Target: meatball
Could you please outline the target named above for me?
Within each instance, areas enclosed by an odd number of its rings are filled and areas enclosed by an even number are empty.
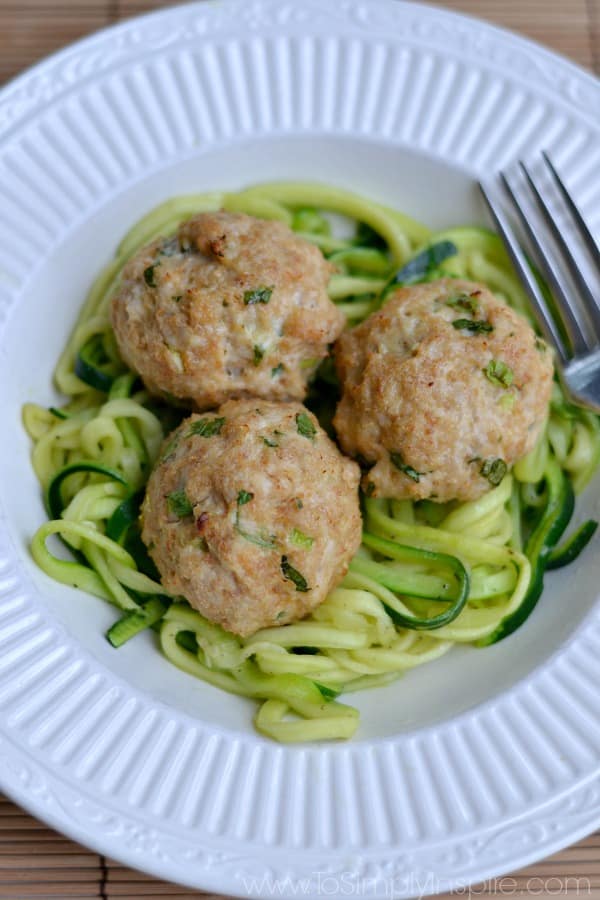
[[[332,268],[318,249],[296,235],[283,223],[259,220],[244,214],[223,211],[199,214],[181,225],[174,239],[158,239],[138,252],[124,267],[121,282],[112,300],[111,318],[119,350],[126,364],[140,375],[150,392],[199,410],[211,409],[232,397],[258,396],[273,399],[303,399],[310,377],[345,324],[343,315],[328,298],[327,287]]]
[[[252,400],[230,400],[214,413],[190,416],[165,441],[159,462],[150,477],[142,510],[142,537],[159,571],[163,585],[170,594],[181,595],[207,618],[242,636],[248,636],[263,626],[284,625],[304,616],[321,603],[344,574],[361,541],[361,520],[358,497],[359,467],[343,456],[303,405]]]
[[[344,391],[333,421],[343,450],[373,466],[364,476],[363,488],[369,495],[415,499],[431,498],[439,502],[474,499],[501,481],[508,467],[532,449],[547,417],[554,368],[548,346],[536,336],[530,324],[482,285],[450,278],[396,290],[381,309],[339,339],[335,349],[336,368]]]

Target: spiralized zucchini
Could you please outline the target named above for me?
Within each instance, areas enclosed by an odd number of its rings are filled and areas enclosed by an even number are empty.
[[[260,701],[254,723],[259,731],[278,741],[305,741],[351,737],[359,723],[357,710],[336,700],[338,694],[387,684],[410,669],[442,656],[456,643],[486,644],[506,635],[529,613],[541,591],[544,568],[569,519],[571,488],[580,493],[593,474],[600,458],[600,429],[595,416],[566,402],[557,382],[546,427],[538,445],[493,490],[474,502],[444,504],[364,498],[365,539],[344,580],[306,620],[285,627],[264,629],[243,641],[206,620],[179,598],[166,598],[155,570],[140,540],[137,516],[143,489],[164,435],[177,425],[178,413],[150,397],[119,357],[108,317],[110,298],[125,262],[148,241],[172,234],[180,222],[195,212],[225,208],[285,222],[329,257],[338,268],[330,283],[330,295],[353,326],[384,302],[386,283],[400,270],[421,281],[447,275],[485,282],[495,293],[526,314],[528,305],[498,237],[483,228],[460,227],[436,234],[401,213],[335,187],[316,184],[277,183],[257,186],[238,193],[212,193],[171,199],[149,213],[122,239],[115,258],[96,279],[55,370],[55,384],[69,400],[59,409],[26,404],[23,421],[33,443],[32,463],[45,494],[50,519],[32,537],[33,559],[51,578],[106,599],[125,613],[107,635],[116,647],[147,627],[157,630],[163,654],[182,670],[219,688]],[[307,400],[326,426],[331,417],[331,369],[324,363]],[[557,565],[569,562],[595,529],[586,527],[555,558]],[[356,230],[352,238],[333,235],[327,213],[345,216]],[[55,534],[70,551],[67,560],[46,545]]]

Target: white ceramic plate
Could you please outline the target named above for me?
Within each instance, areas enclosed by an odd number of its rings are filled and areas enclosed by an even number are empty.
[[[189,678],[167,664],[146,634],[117,652],[102,637],[114,614],[104,603],[53,583],[35,568],[27,554],[28,539],[45,516],[19,415],[24,401],[52,402],[51,371],[87,287],[129,225],[158,201],[181,192],[241,186],[269,178],[311,178],[347,186],[397,206],[434,227],[485,219],[473,178],[545,147],[552,153],[596,231],[600,228],[600,87],[592,77],[539,47],[475,21],[428,7],[386,1],[235,0],[186,6],[138,19],[85,40],[26,73],[0,94],[0,378],[2,397],[0,564],[0,786],[34,814],[100,852],[164,878],[213,891],[243,895],[413,896],[497,875],[563,847],[600,825],[600,609],[595,605],[600,569],[596,543],[575,567],[551,577],[537,611],[516,635],[490,649],[459,649],[388,688],[360,695],[361,729],[351,744],[287,748],[260,739],[251,728],[252,705]],[[597,482],[578,506],[579,517],[593,513],[600,493]]]

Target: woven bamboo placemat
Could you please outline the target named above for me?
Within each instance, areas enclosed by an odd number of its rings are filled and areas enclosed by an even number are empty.
[[[215,896],[188,890],[150,878],[87,850],[49,829],[0,796],[0,900],[24,900],[28,898],[102,898],[106,900],[137,900],[160,896],[175,900],[192,897],[221,900]],[[0,85],[27,66],[62,46],[98,28],[137,14],[169,5],[161,0],[0,0]],[[532,38],[559,52],[600,75],[600,0],[437,0],[437,4],[483,18]],[[486,900],[492,897],[522,896],[600,899],[600,832],[544,861],[509,876],[473,887],[469,893]]]
[[[0,0],[0,84],[52,51],[98,28],[137,14],[170,5],[162,0]],[[437,0],[437,4],[471,14],[511,29],[540,42],[600,74],[600,0]]]
[[[153,897],[177,900],[200,896],[205,900],[223,900],[215,895],[207,895],[153,879],[110,860],[106,860],[61,836],[25,813],[9,801],[0,796],[0,900],[17,900],[53,898],[102,898],[106,900],[140,900]],[[505,877],[492,880],[473,887],[469,895],[485,900],[509,897],[564,898],[568,900],[600,900],[600,832],[548,859]],[[445,893],[440,900],[448,900],[451,895]]]

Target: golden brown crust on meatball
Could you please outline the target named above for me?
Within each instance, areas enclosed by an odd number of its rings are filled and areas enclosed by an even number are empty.
[[[553,369],[550,351],[525,320],[482,285],[454,278],[395,290],[380,310],[338,340],[335,350],[336,366],[344,392],[333,420],[341,446],[349,455],[360,456],[373,466],[364,477],[363,488],[372,495],[414,499],[431,498],[439,501],[475,499],[490,488],[490,467],[497,458],[510,465],[532,450],[546,419],[551,392]]]
[[[283,223],[260,220],[243,214],[223,212],[201,213],[181,225],[175,238],[156,241],[140,250],[126,265],[111,307],[112,323],[121,355],[129,367],[138,372],[151,392],[200,410],[213,408],[231,397],[259,396],[274,399],[303,399],[309,378],[343,327],[344,317],[327,296],[327,285],[332,270],[318,249],[296,235]]]
[[[165,440],[161,457],[149,480],[142,512],[142,536],[161,575],[162,584],[169,593],[182,596],[206,617],[238,635],[249,636],[261,627],[286,624],[303,617],[320,604],[344,574],[361,541],[361,520],[358,498],[359,470],[357,465],[343,456],[319,426],[316,418],[300,404],[243,400],[226,402],[218,411],[189,417]]]

